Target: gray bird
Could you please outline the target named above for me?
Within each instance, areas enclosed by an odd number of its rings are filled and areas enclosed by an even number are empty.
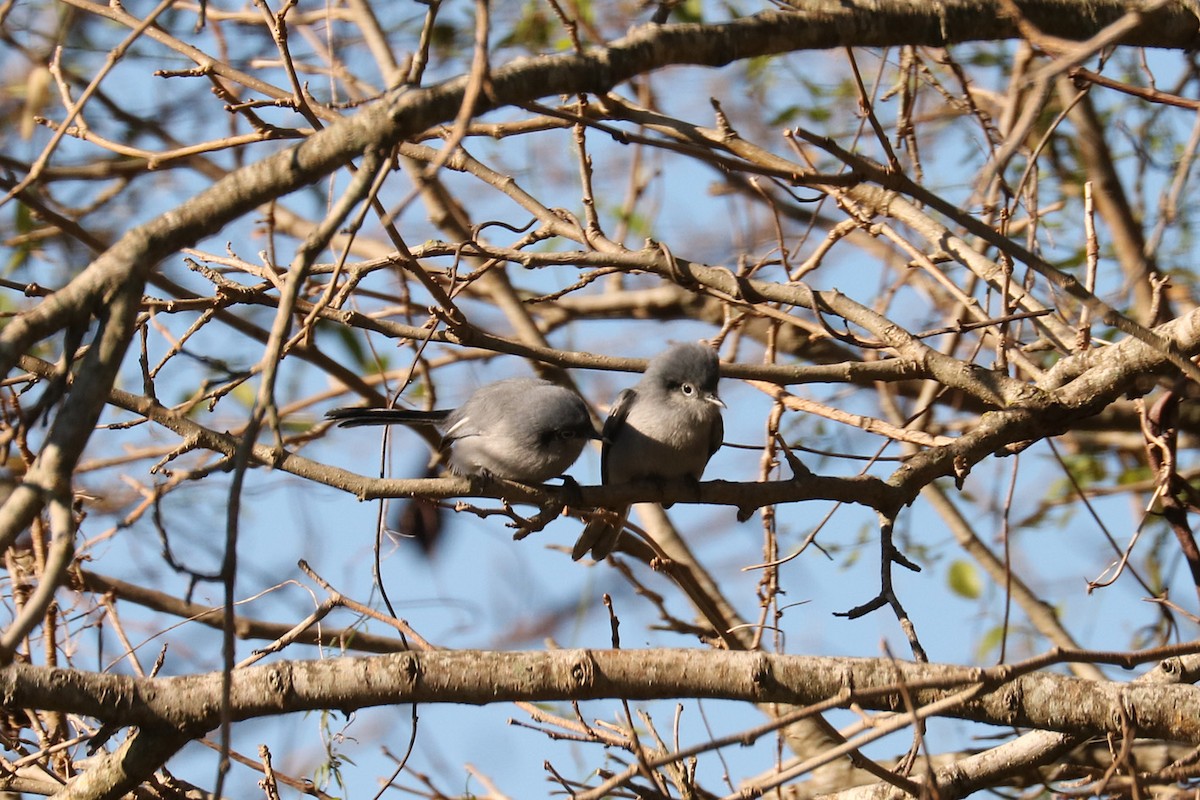
[[[558,385],[538,378],[510,378],[479,387],[459,408],[451,410],[419,411],[402,409],[353,407],[333,409],[325,415],[346,427],[366,425],[398,424],[435,427],[442,435],[442,450],[449,449],[449,466],[455,473],[466,476],[479,475],[526,483],[541,483],[563,474],[577,459],[587,441],[598,438],[586,405],[577,393]]]
[[[724,431],[721,410],[725,405],[718,396],[719,362],[714,349],[699,343],[676,344],[651,360],[641,380],[618,396],[605,423],[602,434],[601,480],[606,486],[640,480],[663,480],[683,478],[698,481],[711,457],[721,445]],[[616,548],[628,512],[627,507],[594,516],[586,525],[572,552],[572,558],[578,560],[590,551],[597,561],[606,557]]]

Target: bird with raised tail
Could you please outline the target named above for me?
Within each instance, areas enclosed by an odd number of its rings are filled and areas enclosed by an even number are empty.
[[[505,379],[480,387],[458,408],[451,410],[420,411],[407,409],[350,407],[333,409],[325,415],[344,426],[400,424],[435,427],[441,434],[443,451],[448,450],[451,471],[464,476],[478,475],[525,483],[541,483],[562,475],[579,457],[587,441],[598,438],[585,401],[574,391],[542,379],[524,377]]]

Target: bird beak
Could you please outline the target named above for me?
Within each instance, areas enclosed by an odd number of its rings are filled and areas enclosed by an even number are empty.
[[[706,396],[706,400],[722,408],[727,408],[726,404],[719,398],[719,396],[714,393]]]

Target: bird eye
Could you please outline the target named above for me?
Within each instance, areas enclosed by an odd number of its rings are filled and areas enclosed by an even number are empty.
[[[690,397],[695,394],[695,390],[694,386],[690,383],[683,383],[680,387],[681,392],[686,396]]]
[[[558,431],[558,436],[563,439],[572,439],[577,438],[578,432],[572,429],[565,429]]]

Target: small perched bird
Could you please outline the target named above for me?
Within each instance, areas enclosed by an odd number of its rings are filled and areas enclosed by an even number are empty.
[[[641,380],[618,396],[605,423],[602,435],[601,480],[606,485],[645,479],[660,480],[683,478],[698,481],[711,457],[721,445],[724,431],[721,409],[726,406],[718,397],[719,363],[714,349],[699,343],[676,344],[651,360]],[[596,560],[603,559],[616,548],[628,512],[627,507],[595,515],[586,525],[572,552],[572,558],[578,560],[590,551]]]
[[[397,424],[434,427],[441,433],[443,450],[449,448],[449,464],[452,471],[463,476],[479,475],[526,483],[542,483],[551,478],[560,476],[576,461],[587,441],[598,438],[586,405],[577,393],[558,385],[538,378],[510,378],[479,387],[458,409],[428,411],[382,408],[347,407],[330,410],[326,415],[342,426]]]

